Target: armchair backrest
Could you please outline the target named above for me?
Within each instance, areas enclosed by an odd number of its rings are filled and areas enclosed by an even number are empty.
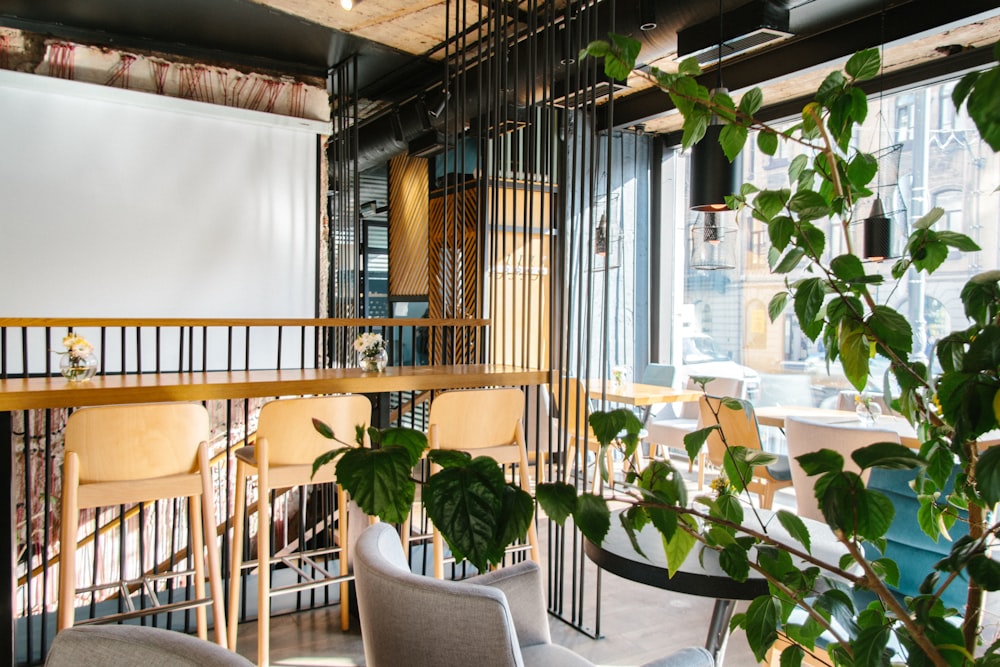
[[[393,667],[404,664],[449,667],[523,666],[513,619],[504,593],[497,588],[457,581],[440,580],[411,573],[395,530],[387,524],[375,524],[364,531],[358,540],[354,553],[354,568],[359,611],[367,666],[372,667]]]
[[[950,554],[952,543],[939,536],[937,542],[922,531],[917,520],[920,503],[916,493],[910,486],[916,475],[916,470],[894,470],[875,468],[871,472],[866,488],[880,491],[891,500],[895,509],[895,514],[886,535],[887,545],[884,556],[893,559],[899,567],[900,575],[899,586],[892,589],[903,596],[917,595],[924,577],[932,571],[935,563]],[[960,577],[947,588],[942,596],[942,602],[947,606],[964,611],[966,599],[965,577]],[[957,540],[968,532],[967,512],[960,512],[960,520],[955,523],[949,532],[952,540]],[[954,472],[939,500],[942,505],[945,497],[953,488]],[[880,555],[872,549],[866,549],[868,558],[874,558]]]
[[[814,492],[817,476],[808,476],[797,459],[801,455],[827,448],[837,452],[844,458],[844,470],[860,473],[862,480],[867,483],[871,470],[861,471],[850,455],[856,450],[875,443],[890,442],[898,444],[900,440],[897,432],[887,429],[859,428],[854,425],[827,424],[808,419],[789,416],[785,421],[785,430],[790,468],[799,516],[821,521],[825,521]]]

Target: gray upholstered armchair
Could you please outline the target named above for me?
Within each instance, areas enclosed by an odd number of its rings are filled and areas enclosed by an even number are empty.
[[[101,667],[132,667],[139,665],[146,667],[252,667],[253,663],[241,656],[218,645],[187,634],[147,626],[127,625],[88,625],[67,628],[59,632],[54,639],[45,663],[46,667],[78,667],[86,665],[97,665]]]
[[[447,667],[487,667],[530,666],[559,667],[588,666],[593,664],[571,651],[551,642],[540,571],[535,562],[527,561],[463,581],[440,580],[410,573],[396,530],[386,524],[376,524],[363,531],[354,552],[354,571],[367,667],[395,667],[399,665]],[[646,667],[712,667],[713,661],[708,652],[700,648],[688,648]]]

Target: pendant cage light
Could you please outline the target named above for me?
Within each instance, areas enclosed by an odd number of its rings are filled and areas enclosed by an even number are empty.
[[[894,228],[905,231],[907,227],[907,211],[898,187],[900,158],[902,153],[902,144],[895,144],[878,150],[874,154],[878,167],[876,182],[871,188],[872,194],[857,201],[854,208],[854,220],[858,221],[861,228],[860,239],[863,259],[876,262],[899,256],[898,242],[899,232],[894,233]]]
[[[619,197],[617,192],[610,195],[610,202],[608,197],[602,195],[597,198],[591,211],[593,228],[591,237],[592,249],[595,258],[594,271],[617,267],[620,260],[620,244],[622,235],[621,224],[621,211]]]
[[[690,235],[690,267],[694,269],[707,270],[734,269],[737,265],[738,243],[738,230],[735,224],[735,212],[727,210],[720,211],[706,211],[702,213],[691,228]]]

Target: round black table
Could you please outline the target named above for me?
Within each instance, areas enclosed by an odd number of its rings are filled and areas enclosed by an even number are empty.
[[[762,576],[752,570],[744,583],[733,580],[719,566],[717,552],[696,545],[673,577],[669,576],[661,534],[651,525],[647,525],[636,537],[645,557],[636,551],[620,521],[620,511],[612,514],[610,531],[601,546],[584,539],[584,547],[587,557],[598,566],[598,600],[600,596],[600,571],[606,570],[625,579],[672,591],[716,599],[705,646],[714,656],[716,665],[722,664],[729,631],[729,626],[736,600],[750,600],[768,593],[768,584]],[[829,527],[819,522],[803,519],[811,535],[813,555],[827,562],[837,563],[846,550],[836,539]],[[787,543],[803,550],[802,545],[792,539],[779,523],[772,510],[756,510],[767,527],[768,535],[780,542]],[[744,524],[750,526],[755,520],[754,514],[747,509]]]

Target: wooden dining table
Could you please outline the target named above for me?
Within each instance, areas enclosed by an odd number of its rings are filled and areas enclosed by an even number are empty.
[[[388,400],[377,400],[390,392],[459,389],[501,386],[533,386],[548,382],[548,371],[490,364],[447,365],[390,367],[381,372],[365,372],[358,368],[257,370],[99,375],[86,382],[70,382],[61,376],[10,378],[0,380],[0,435],[9,455],[0,455],[0,478],[12,480],[17,468],[12,413],[23,410],[179,401],[197,401],[344,393],[361,393],[371,396],[385,414],[372,416],[375,425],[388,416]],[[15,617],[17,586],[16,485],[11,484],[8,509],[0,513],[0,573],[7,570],[8,576],[0,575],[0,630],[0,656],[11,655],[11,665],[16,662]]]
[[[836,424],[845,426],[872,427],[860,420],[855,412],[806,406],[766,406],[754,410],[759,425],[784,428],[787,417],[795,417],[828,424]],[[874,424],[875,428],[894,430],[899,434],[901,444],[914,449],[919,449],[921,443],[914,428],[906,419],[899,415],[883,415]],[[979,448],[983,449],[1000,444],[1000,431],[992,431],[979,440]]]
[[[652,407],[657,404],[677,402],[697,402],[704,392],[698,390],[680,390],[670,387],[630,382],[618,385],[608,381],[595,380],[588,383],[588,394],[591,399],[599,401],[604,400],[615,403],[625,404],[641,408],[641,421],[644,426],[648,420]]]

